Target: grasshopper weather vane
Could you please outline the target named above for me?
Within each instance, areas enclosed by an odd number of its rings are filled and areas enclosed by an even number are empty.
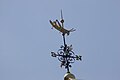
[[[73,29],[68,30],[64,28],[64,21],[62,13],[62,9],[61,11],[61,19],[59,22],[58,20],[52,21],[50,19],[50,23],[52,26],[53,27],[62,33],[63,41],[64,44],[63,44],[57,52],[51,52],[51,56],[53,57],[57,57],[58,59],[61,63],[60,67],[61,65],[61,67],[64,66],[65,68],[66,70],[67,68],[67,72],[70,72],[69,68],[72,67],[71,64],[72,63],[76,62],[74,61],[76,60],[80,60],[81,62],[82,58],[80,57],[83,57],[79,55],[75,55],[75,53],[73,51],[72,45],[69,45],[69,47],[66,43],[66,37],[65,39],[66,34],[69,35],[71,31],[72,32],[76,30],[72,28]]]

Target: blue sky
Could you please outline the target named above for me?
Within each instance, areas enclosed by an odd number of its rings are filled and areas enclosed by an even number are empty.
[[[59,68],[60,64],[57,59],[50,56],[50,51],[57,51],[62,44],[62,38],[60,33],[54,29],[51,29],[51,26],[49,22],[50,18],[52,20],[60,19],[60,11],[62,8],[63,12],[65,21],[65,28],[69,29],[75,27],[76,31],[67,36],[67,41],[68,45],[72,44],[74,52],[83,56],[83,61],[81,62],[76,61],[70,71],[75,74],[76,78],[80,79],[89,80],[120,80],[120,57],[119,59],[120,53],[120,1],[118,0],[0,0],[0,80],[44,80],[63,80],[63,77],[66,72],[64,68]]]

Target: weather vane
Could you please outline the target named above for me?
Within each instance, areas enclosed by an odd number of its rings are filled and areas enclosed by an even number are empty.
[[[73,51],[72,45],[69,45],[69,47],[66,43],[66,39],[65,38],[66,34],[69,35],[71,31],[72,32],[76,30],[72,28],[73,29],[68,30],[64,28],[64,21],[62,13],[62,9],[61,11],[61,19],[59,22],[58,20],[52,21],[50,19],[50,23],[52,26],[53,27],[62,33],[63,41],[64,44],[63,44],[57,52],[51,52],[51,56],[53,57],[57,57],[58,59],[61,63],[60,67],[61,65],[61,67],[64,66],[65,68],[66,70],[67,68],[67,73],[71,73],[70,72],[69,68],[73,67],[71,65],[72,62],[73,64],[75,61],[76,60],[80,60],[81,62],[82,58],[80,57],[83,57],[79,55],[75,55],[75,53]]]

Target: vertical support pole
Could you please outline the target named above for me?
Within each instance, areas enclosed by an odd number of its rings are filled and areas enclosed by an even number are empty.
[[[68,66],[67,71],[67,73],[70,73],[69,68]]]
[[[67,45],[65,41],[65,34],[64,33],[62,34],[63,36],[64,48],[64,52],[68,51],[67,50]],[[70,72],[69,69],[69,61],[67,60],[67,56],[66,59],[67,63],[66,61],[66,66],[65,69],[66,67],[68,74]],[[66,53],[66,55],[67,55],[67,54]]]
[[[62,36],[63,35],[64,47],[66,45],[65,38],[65,34],[63,32]]]
[[[67,45],[65,39],[65,34],[63,32],[62,36],[63,34],[63,38],[64,48],[64,53],[66,51],[67,47]]]
[[[67,67],[66,65],[67,71],[67,73],[70,73],[69,68],[69,63],[67,59],[67,65],[66,63]]]

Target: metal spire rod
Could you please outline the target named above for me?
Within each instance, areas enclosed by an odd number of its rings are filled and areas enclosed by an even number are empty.
[[[61,21],[60,22],[62,23],[62,27],[64,27],[64,21],[62,11],[61,9]],[[63,35],[64,46],[66,46],[65,37],[65,33],[61,34]]]
[[[63,36],[64,47],[66,45],[65,36],[65,34],[62,34]]]

